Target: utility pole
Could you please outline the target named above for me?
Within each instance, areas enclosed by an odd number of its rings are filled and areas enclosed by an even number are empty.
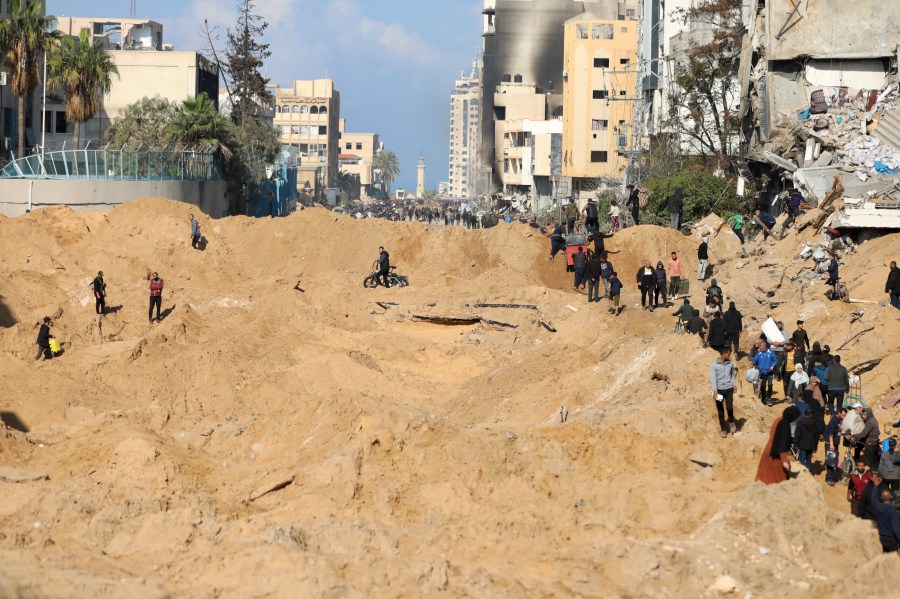
[[[137,5],[137,0],[131,0],[130,17],[131,21],[136,19]]]

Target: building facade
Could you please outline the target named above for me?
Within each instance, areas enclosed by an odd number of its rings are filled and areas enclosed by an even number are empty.
[[[360,198],[368,199],[376,197],[377,182],[373,166],[375,156],[383,147],[378,134],[370,133],[352,133],[345,131],[346,125],[345,119],[340,119],[340,131],[338,160],[340,172],[346,173],[358,179]]]
[[[563,97],[563,175],[573,179],[573,189],[579,190],[579,181],[602,179],[622,179],[628,163],[626,152],[636,104],[639,99],[636,95],[637,75],[637,20],[602,20],[590,13],[584,13],[565,23],[565,51]]]
[[[164,47],[163,40],[163,25],[154,21],[129,19],[82,18],[70,17],[57,17],[57,27],[59,32],[64,35],[75,37],[79,36],[82,31],[88,32],[94,41],[99,41],[106,50],[133,50],[160,51],[174,48],[170,45]]]
[[[319,199],[324,190],[336,188],[339,169],[338,157],[340,137],[340,95],[331,79],[294,81],[291,87],[274,87],[275,113],[274,123],[284,147],[297,158],[298,170],[298,187],[308,199],[312,197]]]
[[[450,113],[449,184],[448,196],[455,198],[474,198],[480,192],[479,185],[484,166],[480,163],[481,138],[480,133],[481,82],[479,65],[477,60],[468,75],[462,73],[451,94]]]

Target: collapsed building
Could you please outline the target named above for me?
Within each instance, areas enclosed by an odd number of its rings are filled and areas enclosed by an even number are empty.
[[[760,206],[777,215],[788,188],[800,188],[810,203],[820,205],[840,181],[842,202],[830,197],[829,216],[822,224],[837,229],[900,229],[900,82],[898,78],[900,3],[847,3],[836,0],[749,0],[745,5],[746,28],[742,49],[740,74],[742,134],[743,176],[754,181],[760,192]]]

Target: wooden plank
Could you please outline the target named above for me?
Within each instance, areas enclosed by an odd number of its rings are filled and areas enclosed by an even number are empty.
[[[524,304],[503,304],[499,303],[495,304],[489,303],[474,304],[474,308],[494,308],[523,309],[538,310],[538,307],[536,305]]]

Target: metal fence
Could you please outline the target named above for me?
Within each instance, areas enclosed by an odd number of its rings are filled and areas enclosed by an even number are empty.
[[[108,146],[91,150],[89,142],[85,149],[64,149],[32,155],[10,161],[0,171],[0,178],[33,179],[91,179],[137,181],[170,181],[175,180],[196,181],[219,180],[222,176],[215,147],[178,144],[145,145],[135,148],[126,147],[112,148]]]

